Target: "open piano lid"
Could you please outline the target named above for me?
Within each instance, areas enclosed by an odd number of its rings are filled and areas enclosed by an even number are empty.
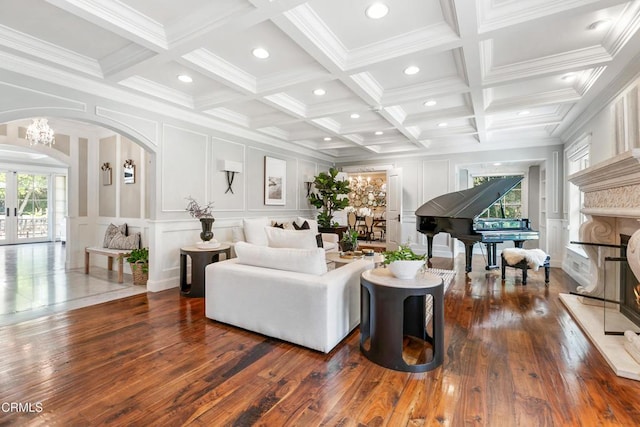
[[[445,194],[437,197],[425,203],[415,211],[416,216],[425,217],[429,216],[436,217],[463,218],[474,219],[501,198],[518,184],[524,178],[520,176],[515,176],[506,178],[494,179],[475,187],[468,189]]]

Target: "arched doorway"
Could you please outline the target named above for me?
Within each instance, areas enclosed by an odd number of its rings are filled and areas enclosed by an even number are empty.
[[[56,143],[54,147],[30,146],[24,137],[24,129],[31,122],[30,118],[0,124],[0,208],[0,235],[4,234],[6,238],[0,249],[5,283],[10,282],[16,286],[5,286],[5,292],[14,291],[14,295],[4,295],[4,303],[0,308],[0,324],[9,324],[12,317],[23,320],[45,314],[66,307],[71,308],[98,303],[146,291],[145,287],[123,286],[117,289],[107,269],[87,277],[82,268],[84,247],[100,233],[100,222],[121,220],[117,217],[131,211],[123,208],[102,220],[98,194],[103,189],[99,174],[102,156],[108,156],[118,151],[118,156],[111,161],[115,164],[144,150],[139,144],[106,127],[65,119],[50,119],[50,125],[56,132]],[[135,219],[135,226],[143,228],[151,203],[146,199],[140,201],[139,206],[145,206]],[[6,226],[13,218],[21,219],[15,231]],[[137,188],[144,184],[146,176],[138,175]],[[114,175],[113,187],[124,187],[124,183],[117,183],[118,177]],[[138,171],[144,170],[143,160],[139,160]],[[7,230],[14,234],[12,241]],[[17,195],[9,195],[17,188]],[[114,164],[114,170],[119,170],[118,165]],[[146,198],[149,192],[143,191]]]

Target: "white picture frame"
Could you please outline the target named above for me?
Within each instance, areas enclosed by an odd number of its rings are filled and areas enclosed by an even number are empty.
[[[266,156],[265,155],[264,164],[264,189],[265,205],[286,205],[286,161]]]
[[[135,165],[134,165],[132,160],[127,160],[124,165],[123,168],[123,174],[124,184],[134,184],[135,182]]]

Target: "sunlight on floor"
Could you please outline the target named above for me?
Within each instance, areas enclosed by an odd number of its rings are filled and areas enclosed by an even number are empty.
[[[0,326],[12,324],[66,310],[83,307],[146,292],[146,287],[133,285],[131,277],[127,275],[123,284],[117,284],[117,272],[98,267],[92,268],[91,275],[86,275],[82,269],[65,270],[65,246],[58,242],[0,246]]]

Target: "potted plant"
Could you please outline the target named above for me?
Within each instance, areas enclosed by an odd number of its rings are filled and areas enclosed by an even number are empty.
[[[350,191],[348,180],[336,179],[339,172],[336,168],[330,168],[329,172],[322,172],[315,177],[313,183],[315,187],[315,192],[309,194],[308,199],[309,203],[320,210],[317,217],[319,227],[327,229],[340,226],[337,222],[333,222],[334,212],[342,210],[349,205],[349,200],[347,196]]]
[[[384,252],[384,265],[388,265],[389,269],[394,276],[400,279],[410,279],[414,278],[418,271],[425,263],[425,255],[419,255],[414,253],[408,245],[400,245],[397,250]]]
[[[133,277],[133,283],[136,285],[146,285],[148,279],[149,259],[149,255],[148,248],[133,249],[127,256],[126,260],[130,265],[132,271]]]
[[[357,250],[358,243],[358,239],[359,233],[355,230],[346,230],[342,235],[340,242],[340,247],[343,252],[353,251]]]
[[[200,236],[203,242],[208,242],[214,237],[214,233],[212,231],[212,225],[215,220],[212,212],[213,206],[213,202],[209,202],[206,206],[202,206],[190,196],[187,197],[188,203],[185,210],[193,217],[199,219],[201,223],[202,229]]]

